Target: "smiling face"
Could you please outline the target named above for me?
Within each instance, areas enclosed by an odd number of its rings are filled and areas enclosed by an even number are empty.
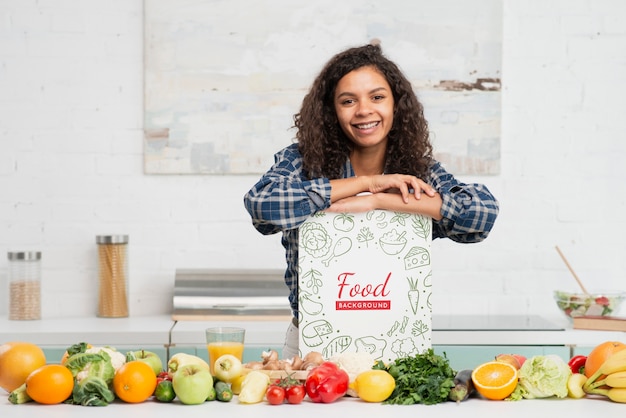
[[[357,148],[367,148],[386,147],[388,134],[391,129],[393,121],[394,105],[393,95],[389,84],[384,77],[375,67],[368,66],[351,71],[340,79],[335,90],[334,103],[338,121],[343,131]]]

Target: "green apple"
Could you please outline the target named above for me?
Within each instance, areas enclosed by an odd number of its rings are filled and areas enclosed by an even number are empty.
[[[135,359],[147,363],[152,369],[155,373],[156,376],[163,371],[163,363],[159,355],[153,352],[143,350],[131,352]]]
[[[188,405],[192,405],[204,403],[209,396],[210,392],[213,387],[213,378],[210,371],[196,364],[187,364],[179,368],[174,374],[172,380],[173,389],[180,402]]]
[[[242,375],[243,370],[243,366],[240,360],[236,356],[229,354],[224,354],[218,358],[215,362],[214,367],[214,373],[217,378],[222,381],[229,383],[233,381],[237,378]]]

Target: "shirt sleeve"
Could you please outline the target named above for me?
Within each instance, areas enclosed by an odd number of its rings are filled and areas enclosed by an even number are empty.
[[[480,242],[486,238],[493,227],[499,211],[498,201],[484,185],[475,183],[465,184],[458,181],[436,161],[431,168],[430,183],[440,194],[443,200],[441,211],[442,219],[433,223],[433,238],[440,238],[447,237],[457,242],[466,243]]]
[[[244,197],[244,205],[251,217],[254,227],[263,234],[267,235],[290,229],[296,228],[313,214],[330,206],[330,181],[326,178],[320,178],[309,180],[304,177],[301,157],[297,149],[297,145],[293,144],[274,155],[275,163],[249,191]]]

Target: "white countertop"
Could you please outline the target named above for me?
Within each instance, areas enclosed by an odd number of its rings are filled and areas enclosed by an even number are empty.
[[[125,404],[118,401],[105,407],[87,407],[72,405],[39,405],[32,403],[12,406],[4,396],[0,401],[0,416],[14,418],[66,418],[81,417],[87,415],[91,418],[127,417],[140,418],[166,418],[183,414],[187,418],[205,418],[209,416],[248,418],[292,418],[296,416],[300,418],[316,418],[325,413],[332,417],[348,416],[379,417],[393,416],[399,418],[409,417],[432,418],[451,417],[455,414],[463,414],[467,416],[520,418],[554,416],[577,417],[613,417],[620,416],[625,412],[626,405],[612,402],[605,399],[557,399],[525,400],[514,402],[471,399],[459,404],[451,402],[434,405],[419,405],[403,406],[366,403],[354,398],[343,398],[331,404],[314,404],[307,400],[297,406],[287,404],[272,406],[264,402],[259,404],[247,405],[239,404],[236,396],[230,403],[209,402],[199,405],[183,405],[177,402],[164,404],[151,400],[138,404]]]
[[[0,319],[0,342],[13,341],[26,341],[43,346],[67,346],[78,342],[85,341],[95,345],[102,345],[121,346],[131,344],[163,346],[169,342],[170,331],[174,324],[169,315],[156,316],[117,318],[84,317],[78,318],[58,318],[35,320],[8,320],[6,316]]]

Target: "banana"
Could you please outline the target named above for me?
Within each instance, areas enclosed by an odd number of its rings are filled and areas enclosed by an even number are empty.
[[[621,350],[608,357],[596,372],[591,376],[589,378],[585,384],[587,391],[593,387],[598,387],[598,379],[606,375],[610,375],[617,372],[626,371],[626,350]]]
[[[612,401],[620,403],[626,403],[626,388],[619,387],[621,388],[612,388],[608,390],[606,396]]]
[[[601,366],[598,371],[602,375],[610,375],[610,374],[622,371],[626,371],[626,350],[621,350],[609,356]]]
[[[208,363],[201,358],[197,356],[185,353],[177,353],[169,359],[168,364],[167,362],[168,374],[171,376],[181,367],[188,364],[195,364],[200,366],[210,371]]]
[[[626,371],[621,371],[610,374],[604,379],[604,383],[609,386],[613,388],[626,388]]]

